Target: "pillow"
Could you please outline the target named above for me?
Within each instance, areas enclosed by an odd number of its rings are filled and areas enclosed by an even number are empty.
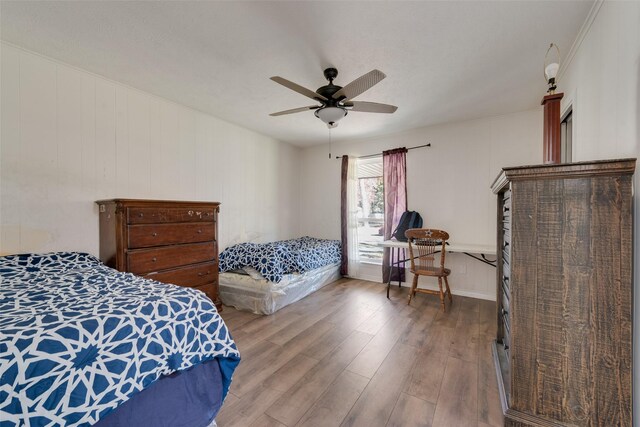
[[[246,266],[241,269],[253,279],[258,280],[263,280],[264,276],[256,269],[250,266]]]

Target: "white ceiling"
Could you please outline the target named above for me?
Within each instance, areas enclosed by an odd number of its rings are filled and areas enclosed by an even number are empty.
[[[508,2],[324,1],[233,1],[157,2],[1,1],[1,39],[193,108],[255,131],[302,147],[328,141],[328,128],[310,112],[270,118],[269,113],[313,104],[309,99],[269,80],[270,76],[278,75],[314,90],[325,84],[322,69],[333,65],[340,71],[335,83],[342,86],[376,67],[388,75],[386,79],[356,99],[398,105],[396,114],[350,113],[332,133],[334,141],[373,137],[439,123],[477,118],[534,108],[544,95],[543,62],[548,43],[554,41],[565,54],[574,40],[594,1],[512,1]]]

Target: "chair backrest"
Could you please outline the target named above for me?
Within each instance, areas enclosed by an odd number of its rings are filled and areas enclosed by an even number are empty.
[[[444,269],[446,253],[446,242],[449,238],[449,234],[445,231],[434,229],[409,229],[404,233],[408,240],[411,263],[411,270],[434,269],[434,256],[436,252],[441,252],[440,261],[440,267]]]

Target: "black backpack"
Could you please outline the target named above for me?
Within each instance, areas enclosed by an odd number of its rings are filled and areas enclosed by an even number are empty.
[[[423,220],[419,213],[415,211],[404,211],[400,219],[397,227],[393,233],[392,232],[391,238],[395,238],[399,241],[407,242],[405,235],[406,230],[414,228],[421,228],[423,224]]]

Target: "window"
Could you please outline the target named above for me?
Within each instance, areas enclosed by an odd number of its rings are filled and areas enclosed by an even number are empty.
[[[383,241],[384,209],[384,198],[382,170],[382,157],[377,157],[370,159],[359,159],[357,168],[358,174],[357,202],[358,252],[360,262],[382,264],[383,249],[377,245]]]

